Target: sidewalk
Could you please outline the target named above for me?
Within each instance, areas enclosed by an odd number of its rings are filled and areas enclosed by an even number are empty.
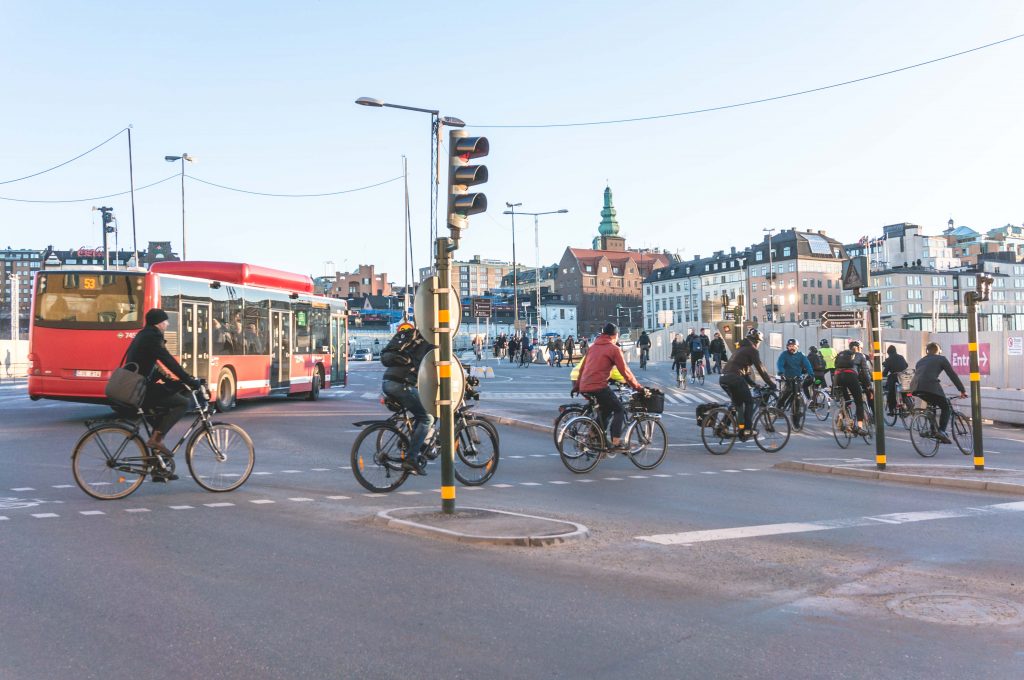
[[[794,461],[786,461],[773,465],[775,469],[838,475],[885,481],[1008,493],[1024,496],[1024,469],[987,468],[983,471],[976,471],[971,465],[901,464],[887,463],[885,471],[879,471],[874,463],[864,463],[837,465],[827,465]]]

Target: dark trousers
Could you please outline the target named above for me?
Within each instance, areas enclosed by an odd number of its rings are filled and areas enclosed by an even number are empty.
[[[714,359],[715,363],[714,364],[714,373],[721,373],[722,360],[723,356],[722,353],[716,353]]]
[[[951,417],[951,407],[948,399],[943,395],[927,392],[915,391],[914,396],[918,397],[930,405],[937,406],[940,410],[939,430],[945,432]]]
[[[856,410],[856,419],[863,422],[865,415],[863,400],[863,394],[860,381],[857,375],[852,372],[839,372],[837,371],[834,376],[838,386],[845,389],[851,396],[854,402]]]
[[[695,352],[690,354],[691,364],[691,372],[695,375],[695,367],[697,363],[704,361],[703,353],[697,353]]]
[[[750,387],[746,380],[741,376],[733,374],[725,374],[720,377],[720,385],[731,399],[737,411],[738,424],[743,428],[752,426],[754,404]]]
[[[623,423],[625,416],[625,412],[620,401],[615,395],[611,388],[606,387],[596,392],[590,394],[596,398],[601,416],[601,421],[602,427],[607,427],[609,415],[611,418],[611,437],[616,438],[621,436]]]
[[[166,436],[169,431],[181,418],[188,409],[191,401],[178,389],[177,384],[171,385],[159,383],[149,385],[142,405],[144,409],[156,409],[159,414],[154,428]]]
[[[433,415],[427,412],[421,402],[417,388],[411,385],[391,380],[384,380],[382,386],[384,393],[399,402],[414,418],[414,425],[410,445],[410,453],[415,454],[419,453],[429,430],[434,421]]]
[[[896,392],[896,385],[897,375],[891,374],[886,377],[885,389],[888,412],[891,415],[897,411],[898,406]]]

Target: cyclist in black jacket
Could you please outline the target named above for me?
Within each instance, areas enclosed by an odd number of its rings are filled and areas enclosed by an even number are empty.
[[[835,371],[834,378],[838,386],[847,390],[855,404],[856,414],[856,424],[855,433],[860,436],[865,436],[870,433],[862,426],[865,418],[864,399],[864,391],[861,387],[869,384],[870,376],[867,368],[866,359],[860,352],[861,344],[857,341],[851,341],[848,349],[837,353],[835,360]]]
[[[381,353],[381,362],[386,368],[383,378],[382,389],[385,394],[397,401],[413,416],[415,425],[412,433],[409,451],[402,463],[403,469],[418,475],[425,474],[419,463],[420,453],[428,432],[434,421],[433,415],[426,410],[421,402],[417,387],[418,371],[423,358],[436,347],[428,342],[410,322],[404,322],[399,325],[396,333]]]
[[[762,340],[762,334],[756,329],[752,329],[745,340],[740,343],[740,347],[734,352],[722,370],[720,384],[729,396],[736,408],[740,439],[744,441],[755,434],[750,426],[753,416],[753,398],[749,387],[754,385],[750,370],[755,368],[767,385],[776,385],[761,363],[758,348]]]
[[[199,389],[200,382],[188,373],[167,350],[164,333],[169,324],[168,314],[162,309],[152,308],[145,315],[146,325],[134,338],[125,355],[125,363],[136,363],[140,375],[147,376],[148,383],[142,408],[159,408],[164,411],[157,421],[146,446],[165,455],[173,455],[163,442],[166,435],[188,409],[189,401],[181,392],[181,384],[186,385],[192,389]],[[176,480],[178,476],[159,476],[154,472],[154,481]]]
[[[900,373],[908,369],[908,364],[904,357],[899,354],[895,346],[890,345],[887,350],[887,356],[882,365],[883,368],[882,375],[886,380],[885,387],[889,415],[891,416],[895,414],[897,407],[895,390],[896,388],[896,382]]]

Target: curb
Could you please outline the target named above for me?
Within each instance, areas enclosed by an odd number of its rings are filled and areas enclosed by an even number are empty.
[[[517,427],[547,434],[552,433],[552,427],[550,426],[512,418],[504,416],[500,416],[487,413],[478,410],[477,413],[499,424],[510,426]]]
[[[424,511],[437,510],[432,507],[405,507],[377,512],[374,522],[382,523],[391,528],[422,536],[449,538],[464,543],[519,546],[526,547],[545,547],[584,539],[590,536],[590,530],[584,525],[566,520],[560,520],[506,511],[471,507],[462,507],[461,509],[544,521],[572,527],[571,531],[559,534],[547,535],[517,535],[495,536],[465,533],[391,516],[391,513],[402,511]]]
[[[959,488],[980,491],[986,491],[1024,495],[1024,484],[1008,482],[990,482],[974,479],[961,479],[891,472],[791,461],[784,461],[774,465],[773,469],[808,472],[903,483],[951,488]]]

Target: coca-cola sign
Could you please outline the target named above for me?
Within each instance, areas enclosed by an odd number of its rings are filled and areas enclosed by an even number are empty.
[[[80,258],[103,258],[103,248],[92,248],[80,247],[77,252],[77,256]]]

